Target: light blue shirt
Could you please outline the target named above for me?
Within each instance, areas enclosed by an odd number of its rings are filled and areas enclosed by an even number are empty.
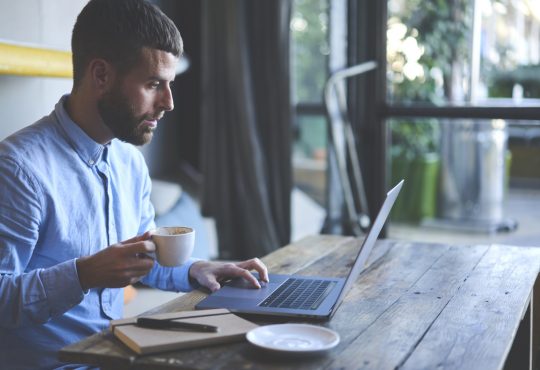
[[[90,255],[110,245],[141,234],[154,227],[154,210],[149,200],[151,184],[144,158],[134,146],[115,139],[106,146],[97,143],[84,133],[70,118],[64,108],[65,95],[50,115],[4,140],[0,145],[0,367],[8,369],[47,369],[62,366],[57,359],[57,351],[67,345],[107,328],[110,319],[120,319],[123,308],[123,289],[93,289],[83,293],[78,277],[75,262],[78,257]],[[145,284],[166,290],[179,291],[191,291],[188,274],[192,261],[178,268],[161,267],[157,264],[143,280]]]

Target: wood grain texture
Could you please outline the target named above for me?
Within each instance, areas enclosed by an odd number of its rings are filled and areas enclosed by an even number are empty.
[[[531,306],[531,318],[532,322],[531,343],[532,347],[531,360],[532,369],[536,369],[540,366],[539,362],[540,342],[540,322],[540,280],[538,276],[534,285]]]
[[[502,369],[519,324],[528,306],[532,288],[538,274],[539,266],[540,249],[492,245],[485,256],[470,274],[458,292],[452,298],[444,310],[436,319],[428,332],[404,364],[403,369],[411,369],[443,367],[449,369],[465,369],[469,368],[486,369]]]
[[[396,298],[395,300],[383,302],[364,299],[356,305],[359,318],[366,309],[372,314],[366,322],[370,325],[355,330],[355,337],[337,357],[332,366],[338,368],[353,363],[357,359],[362,359],[361,368],[370,369],[393,369],[402,362],[412,351],[450,300],[460,288],[470,272],[478,263],[487,249],[486,247],[448,247],[437,249],[426,246],[410,245],[411,253],[407,253],[408,258],[398,260],[404,264],[421,264],[422,267],[408,268],[404,265],[394,270],[394,276],[388,276],[384,279],[394,285],[400,278],[400,274],[408,274],[407,278],[399,283],[399,288],[382,284],[371,284],[382,289],[369,294],[377,300],[377,295]],[[387,270],[389,266],[382,265],[381,268]],[[393,294],[387,294],[386,290],[391,290]]]
[[[540,249],[492,245],[453,246],[440,244],[410,243],[388,240],[378,241],[370,259],[370,265],[360,276],[331,321],[321,324],[340,333],[341,341],[336,348],[322,356],[310,357],[289,357],[265,352],[257,349],[246,342],[170,352],[153,356],[134,357],[131,352],[108,335],[98,334],[63,349],[59,358],[67,361],[97,364],[105,368],[166,369],[170,368],[199,369],[374,369],[501,369],[531,296],[532,290],[540,268]],[[305,275],[345,276],[362,242],[360,239],[330,236],[314,236],[282,248],[262,259],[273,273],[297,273]],[[189,310],[206,295],[200,292],[192,292],[150,311],[154,313]]]
[[[125,346],[120,343],[109,331],[104,331],[93,335],[71,345],[65,347],[59,352],[58,357],[60,361],[72,363],[102,365],[106,367],[116,368],[120,369],[129,367],[137,358],[135,354]]]
[[[163,355],[135,358],[132,352],[117,340],[106,333],[100,333],[63,348],[59,353],[59,360],[69,362],[88,363],[104,367],[134,366],[141,363],[147,363],[152,364],[151,369],[155,366],[171,367],[180,366],[184,363],[192,363],[183,356],[195,356],[197,366],[192,364],[187,368],[208,368],[209,362],[222,361],[219,347],[200,350],[186,350]],[[342,245],[358,245],[358,240],[351,237],[342,237],[330,235],[318,235],[316,236],[308,236],[293,244],[288,245],[275,251],[262,259],[270,271],[278,273],[294,273],[311,265],[323,261],[329,256],[339,250]],[[143,315],[193,310],[196,304],[208,295],[201,291],[193,291],[171,301],[145,312]]]

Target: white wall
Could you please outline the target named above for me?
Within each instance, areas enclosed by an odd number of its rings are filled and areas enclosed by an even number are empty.
[[[77,16],[88,0],[0,0],[0,40],[24,43],[56,49],[71,51],[71,34]],[[0,141],[16,131],[33,123],[53,110],[55,104],[63,94],[70,92],[73,80],[65,78],[50,78],[0,75]],[[176,169],[175,163],[168,160],[174,147],[169,141],[170,129],[165,128],[164,122],[160,122],[160,128],[156,133],[152,143],[142,148],[152,175],[161,174],[167,171]]]
[[[78,14],[86,3],[86,0],[0,0],[0,40],[28,43],[64,50],[70,50],[71,31]],[[63,78],[43,78],[0,75],[0,140],[23,127],[50,113],[61,95],[71,90],[72,80]]]

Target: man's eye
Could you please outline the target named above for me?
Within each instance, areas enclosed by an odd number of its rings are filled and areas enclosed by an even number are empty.
[[[159,85],[159,82],[154,82],[149,84],[150,88],[154,89],[159,87],[160,83]]]

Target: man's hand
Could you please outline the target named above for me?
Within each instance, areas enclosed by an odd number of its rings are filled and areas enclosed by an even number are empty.
[[[208,288],[213,292],[219,290],[221,287],[220,282],[231,278],[240,277],[244,278],[254,286],[252,287],[261,288],[259,281],[250,273],[250,270],[256,270],[259,274],[261,280],[268,282],[268,274],[266,266],[257,258],[248,260],[235,263],[200,261],[195,262],[191,267],[189,273],[190,277],[194,279],[200,284]]]
[[[146,275],[153,267],[154,260],[146,255],[146,253],[155,251],[155,245],[150,239],[150,232],[144,234],[133,238],[110,246],[90,256],[82,257],[76,260],[77,270],[81,286],[85,290],[98,287],[107,287],[112,288],[123,287],[136,282],[142,277]]]

